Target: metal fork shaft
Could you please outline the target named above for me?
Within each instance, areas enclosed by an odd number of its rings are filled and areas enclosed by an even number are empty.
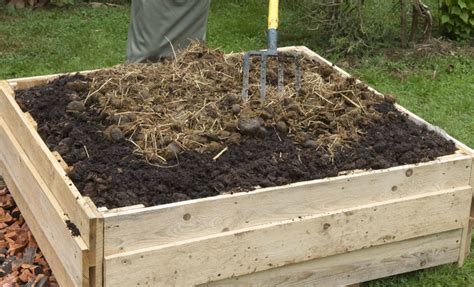
[[[244,56],[243,71],[243,86],[242,97],[244,102],[248,101],[249,82],[250,62],[250,53],[246,53]]]
[[[266,84],[267,64],[267,56],[264,54],[261,55],[260,80],[260,99],[262,102],[265,100],[266,94],[265,96],[266,90]]]

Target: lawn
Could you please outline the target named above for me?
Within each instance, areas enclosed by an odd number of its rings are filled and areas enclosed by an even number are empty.
[[[129,5],[118,7],[90,8],[85,6],[59,9],[10,11],[0,10],[0,79],[85,70],[105,67],[124,62],[129,14]],[[384,93],[389,93],[396,96],[401,104],[432,123],[441,127],[449,133],[470,146],[474,147],[474,54],[461,51],[445,55],[436,54],[420,57],[402,55],[395,58],[386,56],[382,52],[360,58],[347,67],[348,71]],[[263,1],[213,0],[207,37],[209,46],[221,48],[228,52],[261,48],[265,47],[265,38],[266,8]],[[474,258],[469,258],[463,268],[446,266],[366,283],[367,286],[474,286]],[[287,9],[283,7],[281,23],[281,45],[306,45],[324,56],[335,59],[335,55],[324,52],[318,44],[317,36],[301,28],[299,21],[305,11],[301,9]]]

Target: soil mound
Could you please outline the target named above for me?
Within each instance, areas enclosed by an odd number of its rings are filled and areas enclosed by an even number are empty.
[[[97,205],[112,208],[142,203],[148,206],[253,189],[333,176],[342,171],[357,169],[376,169],[431,160],[439,156],[454,153],[455,147],[453,143],[415,124],[394,108],[393,99],[379,97],[354,79],[343,79],[330,68],[308,59],[302,59],[303,74],[302,91],[297,95],[294,89],[290,64],[286,68],[287,80],[285,93],[279,94],[276,90],[277,77],[271,63],[267,99],[263,102],[258,102],[258,63],[254,63],[251,79],[250,101],[245,103],[241,100],[241,56],[226,56],[221,52],[194,45],[177,57],[176,61],[169,60],[155,64],[121,65],[85,76],[79,75],[62,77],[44,85],[16,92],[17,101],[24,111],[29,111],[38,123],[38,131],[51,150],[57,150],[72,168],[69,175],[82,194],[91,197]]]

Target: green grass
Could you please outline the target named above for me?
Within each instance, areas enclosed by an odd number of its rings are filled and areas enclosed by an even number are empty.
[[[0,79],[85,70],[110,66],[125,61],[125,51],[129,14],[129,6],[112,8],[95,8],[77,7],[65,9],[10,11],[0,10]],[[441,127],[449,133],[470,146],[474,146],[474,57],[461,54],[455,56],[405,57],[394,60],[381,55],[364,58],[348,71],[382,92],[396,95],[401,104],[432,123]],[[227,52],[265,48],[265,1],[251,0],[213,0],[208,29],[208,44],[213,47],[219,47]],[[371,282],[364,285],[368,286],[474,286],[474,258],[470,257],[463,268],[445,266]],[[288,0],[283,4],[280,45],[306,45],[323,55],[330,58],[336,56],[325,53],[318,44],[322,39],[302,28],[301,21],[304,11]],[[450,64],[455,68],[451,72],[447,71]],[[432,78],[435,70],[436,77]]]
[[[125,60],[125,45],[127,36],[129,7],[118,7],[117,8],[99,9],[73,8],[30,11],[0,12],[0,79],[8,78],[92,69],[116,64]]]

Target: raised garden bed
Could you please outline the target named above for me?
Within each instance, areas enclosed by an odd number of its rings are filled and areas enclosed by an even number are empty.
[[[37,89],[23,90],[47,83],[58,76],[44,76],[0,83],[0,170],[61,285],[133,286],[138,285],[171,286],[206,285],[302,285],[306,284],[339,285],[355,283],[452,262],[462,263],[469,249],[470,239],[469,221],[472,193],[472,151],[446,134],[383,97],[373,103],[375,90],[359,87],[368,97],[369,104],[343,98],[343,107],[373,114],[378,124],[337,122],[344,114],[333,120],[339,124],[337,131],[369,126],[358,137],[357,144],[343,145],[347,138],[343,132],[336,135],[341,144],[333,150],[330,145],[335,133],[321,140],[302,136],[302,132],[288,119],[283,120],[296,136],[288,139],[285,126],[273,115],[265,117],[265,126],[275,127],[275,133],[261,135],[262,129],[242,134],[233,146],[232,136],[246,129],[243,123],[235,123],[239,131],[231,131],[216,140],[210,135],[193,148],[194,138],[187,138],[185,132],[176,143],[184,153],[178,154],[168,142],[151,150],[137,140],[135,151],[108,130],[111,139],[96,147],[91,144],[94,139],[87,135],[84,141],[86,145],[76,149],[64,142],[60,132],[68,123],[74,123],[75,113],[85,107],[68,106],[73,110],[67,117],[56,111],[75,100],[69,97],[65,103],[60,92],[73,78],[64,78]],[[291,47],[314,61],[331,66],[327,61],[304,47]],[[81,119],[87,129],[106,134],[107,126],[96,125],[87,115]],[[31,98],[48,88],[50,97],[44,97],[44,106],[39,108]],[[334,66],[330,77],[350,78],[348,74]],[[73,126],[76,136],[67,136],[78,143],[84,134],[79,126]],[[38,119],[24,113],[14,98],[14,90],[18,91],[16,100]],[[96,91],[111,81],[101,79],[98,73]],[[120,120],[115,126],[127,136],[127,128]],[[107,180],[101,177],[111,169],[119,170]],[[404,150],[403,141],[410,142],[411,154]],[[50,115],[42,117],[41,109],[50,108]],[[44,130],[47,119],[58,121]],[[111,152],[110,146],[120,147],[120,152]],[[359,85],[355,80],[347,80],[345,84]],[[180,169],[171,169],[175,162],[179,161]],[[280,154],[273,162],[267,158]],[[135,184],[143,190],[131,190]],[[183,128],[178,125],[174,130],[181,132]],[[48,146],[60,152],[51,153]],[[152,186],[163,184],[156,191]],[[107,162],[100,160],[99,152]],[[137,184],[134,178],[145,182]],[[52,106],[55,95],[58,101]],[[166,106],[170,111],[177,107]]]

